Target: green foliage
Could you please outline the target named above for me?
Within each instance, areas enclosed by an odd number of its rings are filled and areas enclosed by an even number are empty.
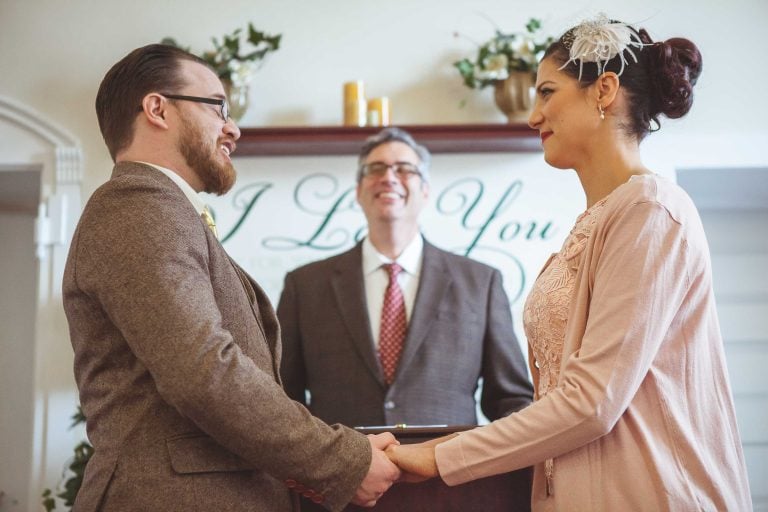
[[[46,488],[42,494],[43,499],[42,503],[45,510],[49,512],[55,509],[56,507],[55,499],[53,498],[51,489]]]
[[[86,423],[86,418],[83,413],[81,406],[78,405],[77,409],[75,413],[71,418],[72,422],[69,428],[72,429],[78,425]]]
[[[62,499],[66,507],[72,507],[78,492],[82,484],[85,468],[94,451],[93,447],[89,442],[84,440],[79,443],[74,449],[74,455],[69,461],[62,475],[62,479],[58,486],[60,490],[54,497],[52,489],[45,489],[42,495],[43,500],[42,504],[46,512],[50,512],[56,508],[56,502],[55,497]],[[76,412],[72,417],[72,423],[69,428],[85,423],[86,419],[79,405]]]
[[[459,72],[466,86],[473,89],[480,89],[493,84],[497,81],[506,79],[512,71],[535,72],[540,58],[548,47],[555,40],[551,37],[540,39],[541,21],[532,17],[525,26],[525,33],[505,33],[496,28],[493,38],[478,47],[477,53],[474,59],[466,58],[457,61],[453,64]]]
[[[282,34],[272,35],[257,30],[249,21],[246,42],[250,44],[250,48],[246,48],[244,43],[241,47],[242,28],[235,29],[231,34],[225,34],[220,42],[216,37],[212,38],[214,49],[203,52],[200,57],[208,63],[222,80],[229,80],[233,79],[233,73],[237,73],[241,66],[259,63],[270,53],[279,50]],[[181,48],[186,51],[190,51],[188,47],[181,47],[174,38],[167,37],[162,40],[160,44],[167,44]]]

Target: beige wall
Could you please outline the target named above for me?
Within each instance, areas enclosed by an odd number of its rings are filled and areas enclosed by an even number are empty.
[[[538,2],[503,0],[464,1],[440,0],[375,2],[371,0],[299,1],[234,0],[216,3],[193,0],[137,0],[117,3],[92,0],[0,0],[0,94],[26,105],[80,140],[84,150],[85,172],[82,195],[85,199],[108,177],[111,164],[98,132],[93,106],[97,85],[109,66],[133,48],[171,36],[198,52],[210,47],[210,39],[253,21],[260,30],[284,33],[283,46],[256,75],[251,93],[252,106],[241,125],[338,125],[341,114],[341,83],[351,79],[365,79],[369,95],[391,97],[394,123],[460,123],[505,122],[493,105],[490,90],[475,92],[464,88],[450,62],[474,52],[471,41],[453,36],[455,30],[480,43],[492,34],[492,25],[478,13],[491,17],[504,31],[521,28],[530,16],[542,17],[552,33],[558,33],[582,17],[604,9],[612,17],[640,23],[657,39],[683,35],[698,43],[705,58],[692,114],[680,121],[663,123],[663,129],[643,143],[647,165],[668,176],[678,168],[768,167],[766,116],[768,112],[768,97],[763,90],[768,81],[763,24],[768,17],[768,3],[763,0],[678,0],[617,1],[549,0]],[[36,428],[44,432],[45,446],[35,446],[35,463],[44,465],[33,477],[31,496],[44,486],[53,486],[79,434],[65,431],[76,399],[71,373],[71,350],[62,331],[59,342],[45,347],[45,371],[36,377],[50,393]],[[38,150],[19,151],[13,134],[0,128],[0,164],[25,160]],[[51,330],[63,331],[61,314]],[[10,391],[1,389],[0,400]]]

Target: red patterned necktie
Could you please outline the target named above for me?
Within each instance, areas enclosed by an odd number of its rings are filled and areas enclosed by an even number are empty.
[[[382,265],[389,275],[389,283],[385,291],[381,318],[379,344],[379,353],[385,380],[387,385],[392,383],[402,350],[407,328],[406,312],[404,299],[402,291],[397,281],[397,276],[403,268],[396,263]]]

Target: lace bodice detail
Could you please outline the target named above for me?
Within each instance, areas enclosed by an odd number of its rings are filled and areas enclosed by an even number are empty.
[[[584,249],[594,226],[605,203],[605,197],[579,216],[575,224],[559,252],[552,255],[537,279],[525,303],[523,317],[524,329],[535,359],[535,364],[539,371],[539,380],[537,392],[539,399],[556,387],[559,377],[565,332],[576,276],[581,259],[579,256]]]

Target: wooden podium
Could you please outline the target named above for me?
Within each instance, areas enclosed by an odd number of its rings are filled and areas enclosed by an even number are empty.
[[[381,498],[373,509],[349,505],[344,512],[362,512],[366,511],[387,512],[470,512],[474,511],[491,512],[530,512],[532,480],[532,467],[469,482],[458,486],[450,487],[438,478],[415,484],[404,483],[396,484]],[[403,444],[420,442],[449,434],[474,428],[474,426],[451,426],[447,427],[410,427],[380,428],[366,427],[356,429],[367,434],[390,432]],[[307,507],[305,500],[302,505],[302,511],[318,511],[326,509]]]

